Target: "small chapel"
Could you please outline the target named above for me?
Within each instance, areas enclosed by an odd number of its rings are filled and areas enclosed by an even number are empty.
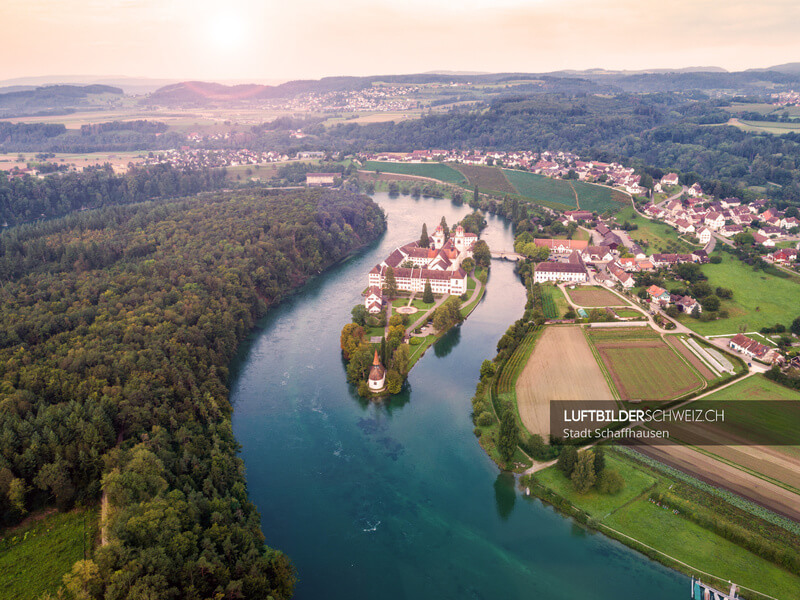
[[[373,363],[370,371],[368,380],[370,391],[376,393],[384,391],[385,387],[386,370],[381,363],[377,351],[375,351]]]

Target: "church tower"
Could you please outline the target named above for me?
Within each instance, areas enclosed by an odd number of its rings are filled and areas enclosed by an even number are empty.
[[[378,353],[376,349],[374,356],[373,364],[370,371],[368,380],[369,382],[369,389],[373,392],[379,392],[384,390],[385,386],[385,380],[386,372],[378,356]]]

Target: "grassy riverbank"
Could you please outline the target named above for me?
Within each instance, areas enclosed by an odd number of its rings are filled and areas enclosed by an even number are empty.
[[[689,484],[690,478],[678,478],[618,451],[607,452],[607,465],[620,473],[626,481],[625,487],[617,495],[604,495],[594,490],[579,495],[570,480],[554,466],[521,480],[523,487],[577,520],[685,574],[698,576],[723,588],[729,580],[747,588],[741,595],[748,598],[772,596],[780,600],[790,600],[800,596],[800,529],[770,521],[766,512],[754,505],[748,510],[736,507],[698,486]],[[773,549],[776,555],[766,558]]]

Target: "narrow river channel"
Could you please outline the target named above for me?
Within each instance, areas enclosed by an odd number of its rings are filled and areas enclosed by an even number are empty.
[[[524,312],[524,289],[513,271],[513,263],[494,261],[485,297],[467,321],[440,340],[414,367],[405,392],[387,404],[371,404],[359,398],[346,382],[339,346],[339,333],[366,284],[367,271],[399,245],[418,238],[423,220],[431,232],[443,215],[451,225],[470,211],[447,200],[396,198],[378,192],[374,197],[388,214],[387,234],[361,254],[319,277],[263,320],[232,366],[233,427],[246,465],[249,494],[261,512],[267,543],[286,552],[299,570],[298,599],[446,599],[453,598],[567,600],[682,600],[688,593],[690,580],[599,534],[589,534],[549,508],[516,492],[512,475],[502,474],[480,448],[472,432],[470,405],[481,361],[494,355],[497,339]],[[492,217],[482,237],[495,249],[512,249],[514,236],[506,221]]]

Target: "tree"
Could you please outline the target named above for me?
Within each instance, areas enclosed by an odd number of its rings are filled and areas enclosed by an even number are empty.
[[[471,272],[475,267],[475,262],[473,258],[469,257],[467,257],[462,261],[461,266],[467,273]]]
[[[597,480],[597,488],[600,493],[605,494],[614,495],[620,492],[623,488],[625,484],[624,479],[619,472],[613,469],[605,469],[599,476]]]
[[[442,227],[444,233],[445,239],[449,238],[450,231],[446,221],[446,219],[443,215],[440,222],[440,226]]]
[[[488,360],[484,360],[480,368],[480,379],[482,380],[487,379],[493,376],[496,372],[496,366],[493,362]]]
[[[395,298],[397,296],[398,292],[397,284],[395,276],[394,268],[390,266],[386,269],[385,282],[385,286],[384,288],[388,297],[391,299]]]
[[[471,203],[470,201],[470,205],[473,209],[477,209],[480,205],[480,195],[479,190],[477,185],[475,185],[473,191],[473,197]]]
[[[590,450],[586,450],[579,453],[570,477],[575,487],[576,491],[580,494],[586,493],[595,483],[596,477],[594,463],[594,452]]]
[[[63,581],[66,589],[74,600],[89,600],[102,597],[103,586],[98,565],[93,560],[79,560],[73,564],[71,571],[63,576]]]
[[[795,318],[792,323],[790,327],[791,332],[796,335],[800,337],[800,316],[796,318]]]
[[[719,310],[720,306],[720,301],[718,297],[713,295],[711,295],[702,299],[701,303],[705,311],[715,311]]]
[[[491,260],[491,253],[488,246],[484,240],[480,240],[475,243],[473,250],[473,258],[477,266],[484,268],[488,268]]]
[[[400,393],[404,381],[402,376],[395,369],[391,369],[387,372],[386,379],[387,391],[391,394],[396,394]]]
[[[419,246],[423,248],[428,248],[430,239],[428,233],[426,223],[423,223],[422,227],[421,238],[420,236]]]
[[[510,461],[516,451],[518,443],[518,438],[519,434],[518,429],[512,410],[506,409],[501,420],[498,441],[498,449],[502,458],[506,462]]]
[[[604,447],[600,446],[596,446],[594,450],[594,469],[596,475],[600,475],[605,469],[606,464]]]
[[[427,278],[426,281],[422,298],[422,302],[429,304],[434,302],[435,300],[430,281]]]
[[[391,363],[392,367],[399,372],[401,376],[405,377],[408,373],[410,369],[409,363],[410,361],[410,352],[408,344],[402,344],[393,352]]]
[[[352,322],[362,327],[365,326],[367,315],[368,317],[368,312],[366,308],[363,304],[358,304],[351,310]]]
[[[562,471],[567,477],[571,476],[573,470],[577,459],[577,449],[572,444],[564,447],[559,455],[556,465],[558,469]]]

